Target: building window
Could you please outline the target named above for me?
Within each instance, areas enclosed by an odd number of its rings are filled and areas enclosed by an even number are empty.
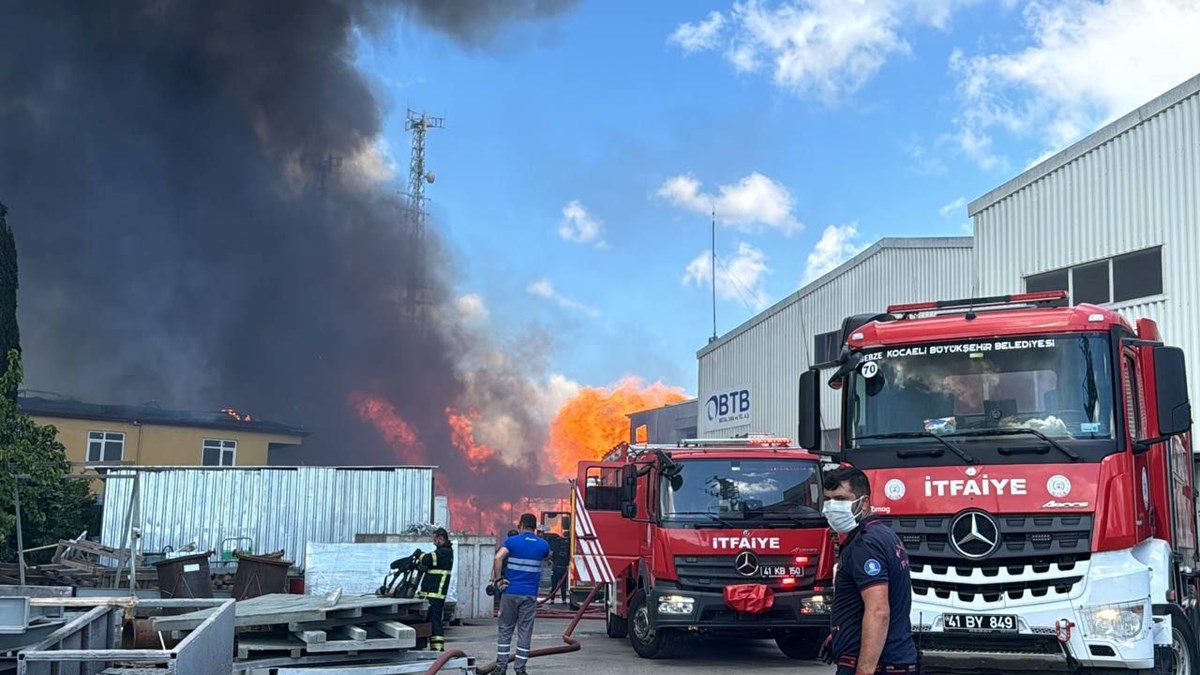
[[[1046,273],[1030,276],[1026,278],[1026,292],[1057,291],[1055,290],[1070,291],[1069,276],[1069,270],[1065,269],[1061,269]]]
[[[120,462],[123,458],[123,451],[125,436],[124,432],[89,431],[87,458],[87,462]]]
[[[1117,302],[1124,302],[1163,294],[1163,283],[1161,246],[1144,250],[1029,276],[1025,278],[1026,292],[1061,290],[1067,291],[1070,303],[1086,303],[1102,305]]]
[[[1072,280],[1072,298],[1075,303],[1106,304],[1110,302],[1109,270],[1110,261],[1106,260],[1101,262],[1078,266],[1071,270]]]
[[[1162,251],[1161,246],[1112,258],[1113,302],[1121,302],[1138,298],[1163,294]]]
[[[837,361],[840,351],[839,336],[841,332],[835,330],[814,336],[814,351],[812,365],[819,365],[828,364]]]
[[[202,449],[202,465],[207,466],[234,466],[236,457],[236,441],[230,440],[204,439]]]

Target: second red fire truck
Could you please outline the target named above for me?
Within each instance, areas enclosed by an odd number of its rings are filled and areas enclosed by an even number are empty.
[[[828,605],[833,562],[832,543],[821,510],[820,458],[778,438],[687,440],[675,445],[620,445],[601,462],[580,462],[573,503],[573,577],[582,584],[604,583],[608,636],[628,637],[635,652],[643,658],[669,657],[686,635],[735,635],[747,638],[773,638],[783,652],[794,659],[814,659],[828,631]]]

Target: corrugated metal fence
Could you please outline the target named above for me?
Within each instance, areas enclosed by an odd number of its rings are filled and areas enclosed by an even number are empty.
[[[110,472],[110,476],[140,474],[139,496],[134,526],[141,529],[140,549],[144,552],[160,551],[169,546],[177,550],[194,541],[200,551],[235,547],[250,548],[250,543],[226,541],[235,538],[248,538],[257,554],[284,549],[286,557],[303,568],[306,542],[352,543],[357,533],[400,532],[413,523],[430,523],[433,513],[433,467],[229,467],[217,469],[194,467],[141,467]],[[102,544],[119,547],[123,542],[134,482],[130,477],[107,482],[103,513]]]

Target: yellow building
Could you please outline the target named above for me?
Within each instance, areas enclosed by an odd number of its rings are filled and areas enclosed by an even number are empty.
[[[135,406],[103,405],[53,398],[20,397],[19,408],[40,424],[56,426],[59,441],[65,446],[67,460],[78,466],[128,465],[157,466],[258,466],[290,462],[278,455],[301,443],[307,432],[299,428],[255,418],[228,409],[216,412],[191,412],[168,410],[152,405]]]

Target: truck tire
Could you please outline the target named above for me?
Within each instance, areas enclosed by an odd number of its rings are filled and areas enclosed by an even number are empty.
[[[828,631],[824,629],[813,628],[793,631],[785,635],[777,637],[775,641],[779,649],[789,658],[799,660],[812,660],[817,658]]]
[[[1198,665],[1196,636],[1194,628],[1187,618],[1185,614],[1176,607],[1172,607],[1170,611],[1172,622],[1172,637],[1173,643],[1171,647],[1158,647],[1155,651],[1155,664],[1152,675],[1193,675]]]
[[[632,598],[630,604],[628,635],[631,645],[639,657],[650,659],[670,658],[674,652],[678,637],[672,630],[655,630],[651,627],[649,610],[644,592],[640,590]]]
[[[628,620],[610,611],[606,611],[606,633],[609,638],[625,638],[628,634]]]

